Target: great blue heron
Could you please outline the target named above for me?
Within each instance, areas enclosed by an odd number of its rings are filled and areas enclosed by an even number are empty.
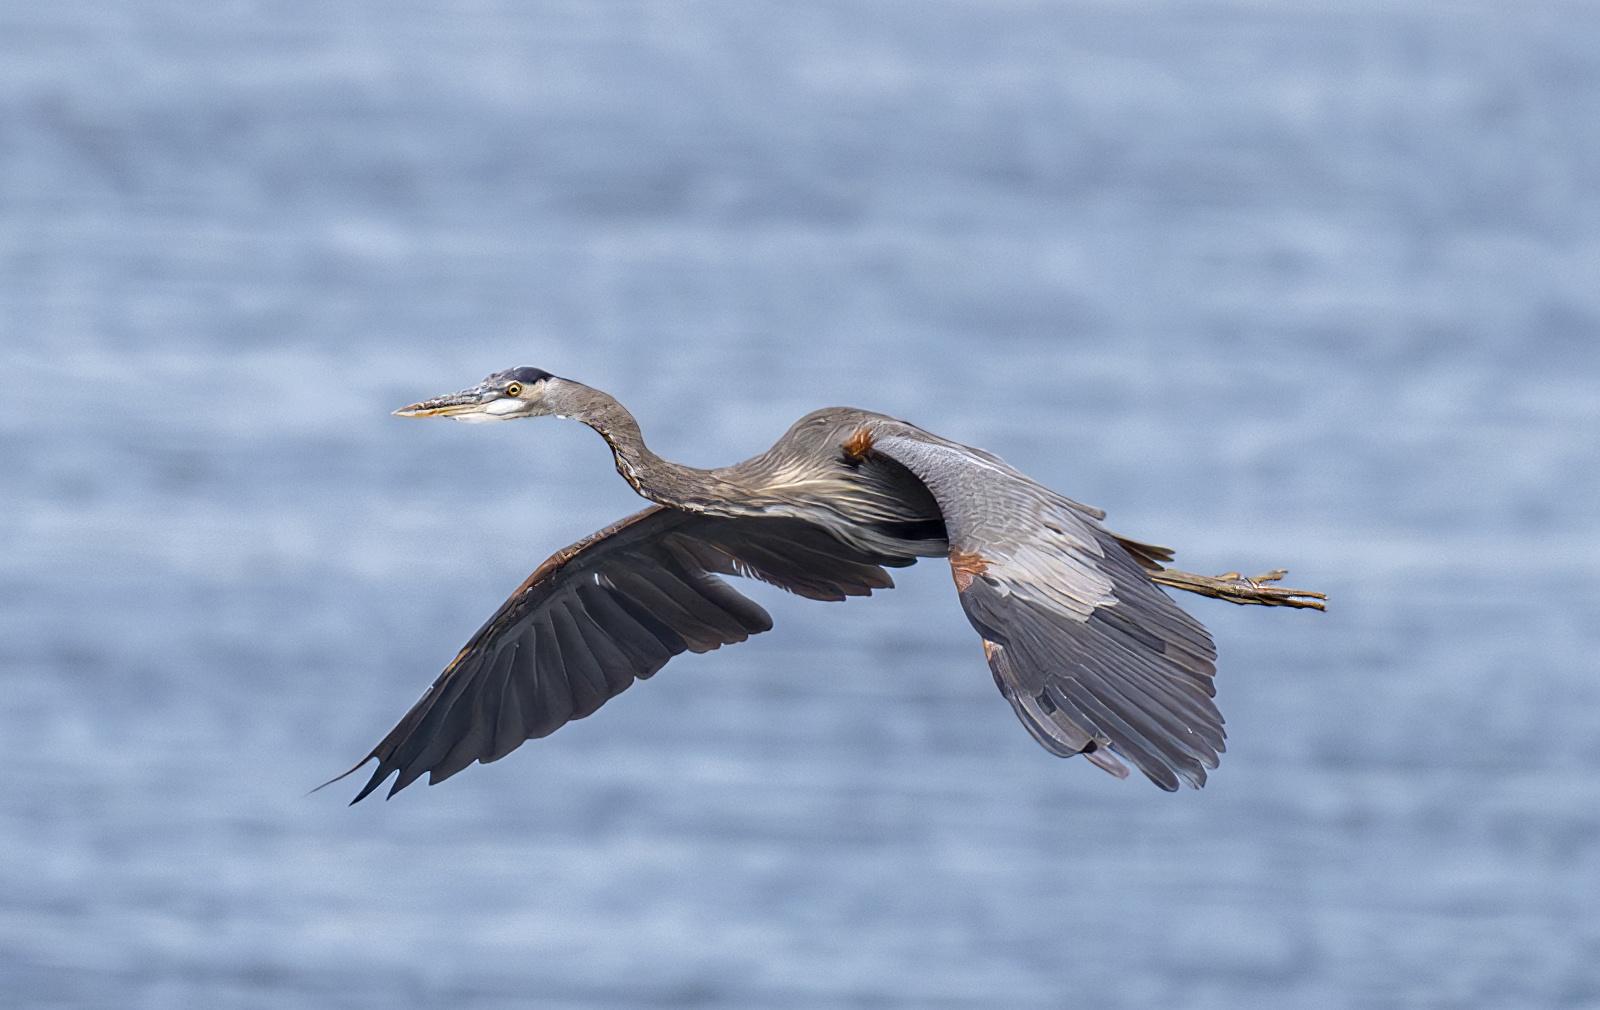
[[[390,797],[426,772],[435,784],[473,763],[498,760],[522,744],[584,716],[682,651],[705,652],[771,629],[770,615],[716,576],[752,576],[814,600],[840,600],[894,585],[883,567],[904,567],[923,557],[947,556],[964,610],[979,635],[996,683],[1030,733],[1049,751],[1063,757],[1079,754],[1120,778],[1129,774],[1120,753],[1165,790],[1202,785],[1224,747],[1223,721],[1212,700],[1215,650],[1207,631],[1157,588],[1157,583],[1240,603],[1322,608],[1322,595],[1269,586],[1282,575],[1204,577],[1165,568],[1172,552],[1112,534],[1099,524],[1105,513],[1054,493],[985,451],[953,443],[900,420],[856,408],[827,408],[802,417],[769,451],[733,466],[706,471],[668,462],[646,448],[636,419],[610,395],[532,367],[497,372],[472,388],[402,408],[396,415],[483,421],[550,415],[579,419],[605,437],[622,476],[653,505],[558,552],[538,567],[458,654],[418,702],[362,763],[379,760],[357,803],[397,771]]]

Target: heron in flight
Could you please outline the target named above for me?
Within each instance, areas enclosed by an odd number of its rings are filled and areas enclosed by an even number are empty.
[[[1215,649],[1207,631],[1157,587],[1163,585],[1239,603],[1323,609],[1322,595],[1272,586],[1284,574],[1199,576],[1164,567],[1172,552],[1113,534],[1098,523],[1106,513],[1049,491],[988,452],[948,441],[904,421],[854,408],[824,408],[799,419],[768,452],[732,466],[705,471],[664,460],[646,446],[635,418],[607,393],[527,366],[497,373],[468,389],[401,408],[396,415],[479,422],[552,415],[583,421],[607,440],[622,478],[654,505],[555,553],[535,570],[466,645],[412,709],[358,766],[379,762],[355,803],[397,772],[390,797],[425,773],[434,785],[476,761],[487,763],[596,709],[682,651],[705,652],[772,628],[768,613],[717,576],[751,576],[813,600],[839,600],[893,587],[885,567],[905,567],[924,557],[947,557],[964,612],[979,635],[997,686],[1033,737],[1054,755],[1084,757],[1119,778],[1129,775],[1122,755],[1164,790],[1201,786],[1224,748],[1223,719],[1212,701]]]

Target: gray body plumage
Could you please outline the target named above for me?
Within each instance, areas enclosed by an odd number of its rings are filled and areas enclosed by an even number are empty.
[[[488,419],[555,414],[582,420],[606,437],[623,477],[655,505],[559,552],[538,568],[470,641],[399,724],[367,757],[379,765],[357,800],[397,773],[390,796],[426,772],[437,783],[475,761],[496,761],[524,742],[584,716],[682,651],[704,652],[771,628],[769,615],[717,576],[748,575],[816,600],[838,600],[894,585],[885,570],[934,556],[948,556],[964,610],[980,637],[996,683],[1030,733],[1054,755],[1083,755],[1114,774],[1126,775],[1119,753],[1165,789],[1202,784],[1223,748],[1222,719],[1212,701],[1215,650],[1205,629],[1170,600],[1152,579],[1239,602],[1320,606],[1246,580],[1213,580],[1162,569],[1169,552],[1112,535],[1098,523],[1103,513],[1051,492],[987,452],[953,443],[895,418],[851,408],[821,409],[799,420],[767,452],[734,466],[704,471],[664,461],[645,446],[632,415],[604,393],[532,368],[493,375],[472,389],[405,408],[397,414]]]

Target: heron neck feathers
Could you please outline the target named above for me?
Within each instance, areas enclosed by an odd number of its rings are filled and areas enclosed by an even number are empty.
[[[694,511],[730,515],[748,514],[749,509],[739,507],[742,490],[717,476],[713,471],[694,468],[663,459],[645,444],[639,424],[629,411],[610,394],[582,386],[572,398],[573,402],[559,413],[587,424],[604,438],[612,450],[618,472],[641,496],[661,504]]]

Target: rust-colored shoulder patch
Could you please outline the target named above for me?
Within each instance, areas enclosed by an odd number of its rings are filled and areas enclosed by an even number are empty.
[[[866,426],[860,426],[855,431],[846,441],[841,444],[841,448],[847,458],[852,461],[860,461],[872,447],[874,439]]]
[[[965,591],[970,585],[974,576],[985,574],[988,569],[989,561],[976,552],[951,551],[949,558],[952,569],[952,574],[959,591]]]

